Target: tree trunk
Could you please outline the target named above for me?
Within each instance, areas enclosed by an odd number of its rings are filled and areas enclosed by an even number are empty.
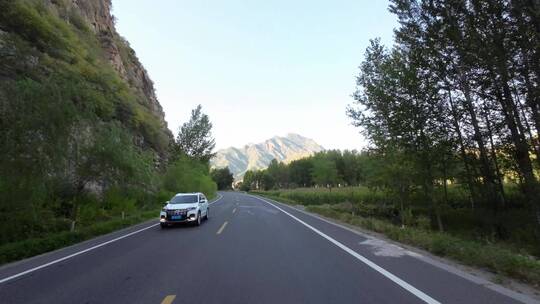
[[[429,150],[426,144],[425,140],[422,140],[422,149],[423,153],[421,153],[422,159],[421,163],[425,170],[423,178],[424,179],[423,186],[425,195],[428,202],[431,207],[436,219],[439,231],[444,233],[444,228],[441,217],[440,212],[440,208],[439,203],[433,196],[433,187],[434,181],[432,171],[433,167],[431,163],[431,159],[428,154],[426,154]],[[421,137],[424,138],[424,133],[421,129]]]
[[[487,197],[498,205],[500,203],[497,193],[497,188],[495,184],[495,176],[490,164],[487,151],[484,142],[476,114],[471,95],[471,90],[468,82],[462,73],[460,73],[460,85],[465,98],[465,107],[469,114],[471,118],[471,122],[473,126],[474,134],[474,138],[477,144],[479,149],[482,175],[484,176],[485,180],[485,184],[487,188]]]
[[[536,139],[531,133],[531,145],[535,146],[536,156],[536,161],[539,168],[540,166],[540,137],[539,139],[540,133],[540,107],[538,99],[540,96],[538,96],[540,93],[537,91],[540,89],[535,89],[531,83],[528,75],[525,75],[524,77],[527,90],[528,93],[526,99],[526,105],[530,108],[531,114],[534,124],[536,131]]]
[[[523,133],[523,128],[517,107],[513,100],[508,82],[508,73],[505,66],[498,65],[499,73],[501,79],[498,82],[501,87],[496,86],[495,89],[497,99],[502,108],[505,121],[511,133],[511,141],[513,142],[515,149],[514,157],[518,166],[519,174],[523,180],[523,190],[528,204],[536,214],[534,220],[539,227],[540,223],[538,216],[540,215],[540,200],[538,200],[539,191],[538,187],[538,183],[534,174],[532,163],[529,154],[530,150]],[[497,77],[494,77],[494,82],[497,83]]]
[[[506,204],[506,200],[504,188],[502,179],[502,175],[500,171],[498,163],[498,159],[496,153],[493,137],[493,132],[492,130],[487,107],[486,108],[484,114],[486,124],[488,131],[488,135],[490,143],[491,148],[490,149],[491,154],[495,168],[497,185],[499,189],[501,197],[498,201],[502,203],[502,207],[504,208]],[[496,213],[499,206],[495,204]]]
[[[523,186],[527,202],[537,214],[540,214],[540,205],[538,183],[534,174],[532,163],[529,154],[530,149],[525,137],[524,127],[516,104],[513,98],[509,84],[513,76],[508,63],[512,58],[505,44],[505,40],[511,33],[507,33],[507,20],[503,15],[504,13],[501,8],[493,5],[492,9],[495,17],[491,20],[496,26],[490,27],[491,32],[487,32],[490,45],[490,51],[486,59],[486,65],[488,70],[491,74],[491,81],[499,102],[503,110],[504,117],[511,134],[511,139],[514,145],[515,151],[515,159],[524,181]],[[537,224],[540,224],[536,219]]]
[[[404,210],[404,193],[403,186],[400,187],[399,196],[400,203],[401,225],[402,223],[401,227],[403,228],[405,227]]]
[[[469,161],[466,153],[466,149],[461,131],[461,128],[459,124],[459,118],[451,94],[450,90],[448,89],[449,102],[451,109],[453,118],[453,122],[456,132],[460,146],[460,151],[464,164],[466,173],[468,188],[469,188],[471,203],[471,209],[474,209],[474,206],[477,199],[476,192],[474,187],[473,178],[470,167]]]
[[[499,89],[496,89],[499,103],[501,104],[506,123],[511,133],[511,139],[515,147],[515,156],[520,172],[524,179],[525,187],[528,197],[532,200],[536,194],[536,186],[537,182],[534,175],[532,163],[529,156],[530,149],[525,137],[523,127],[516,104],[513,100],[508,82],[508,75],[505,67],[500,67],[502,91],[501,93]]]

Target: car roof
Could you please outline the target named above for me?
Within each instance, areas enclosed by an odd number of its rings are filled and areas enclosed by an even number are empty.
[[[198,195],[203,193],[197,192],[193,192],[191,193],[178,193],[174,196],[179,196],[194,195]]]

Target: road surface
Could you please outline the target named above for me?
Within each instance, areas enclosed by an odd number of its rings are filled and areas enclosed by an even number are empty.
[[[149,222],[54,252],[5,266],[0,269],[0,303],[256,303],[509,303],[536,303],[532,299],[483,280],[475,278],[447,266],[440,265],[426,257],[374,238],[368,237],[282,204],[241,193],[224,192],[219,200],[210,205],[210,219],[198,227],[181,226],[163,230],[154,222]]]

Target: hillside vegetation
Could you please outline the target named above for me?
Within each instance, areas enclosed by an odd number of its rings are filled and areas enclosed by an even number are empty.
[[[4,244],[30,239],[41,238],[74,229],[84,229],[96,223],[125,216],[138,216],[146,210],[156,210],[174,193],[182,191],[203,191],[210,197],[215,196],[216,186],[209,176],[208,162],[187,156],[177,149],[172,135],[168,129],[148,75],[125,40],[116,33],[109,0],[65,1],[14,0],[0,1],[0,143],[0,256]]]

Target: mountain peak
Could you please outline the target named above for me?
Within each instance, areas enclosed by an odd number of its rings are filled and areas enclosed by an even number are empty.
[[[285,137],[275,136],[260,143],[254,144],[248,144],[240,148],[231,147],[217,151],[216,155],[211,161],[212,167],[228,167],[234,175],[237,180],[242,178],[244,174],[247,170],[256,170],[265,169],[273,159],[286,163],[309,156],[325,149],[313,140],[294,133],[288,133]]]
[[[295,133],[289,133],[285,136],[288,138],[294,138],[309,139],[305,137]]]

